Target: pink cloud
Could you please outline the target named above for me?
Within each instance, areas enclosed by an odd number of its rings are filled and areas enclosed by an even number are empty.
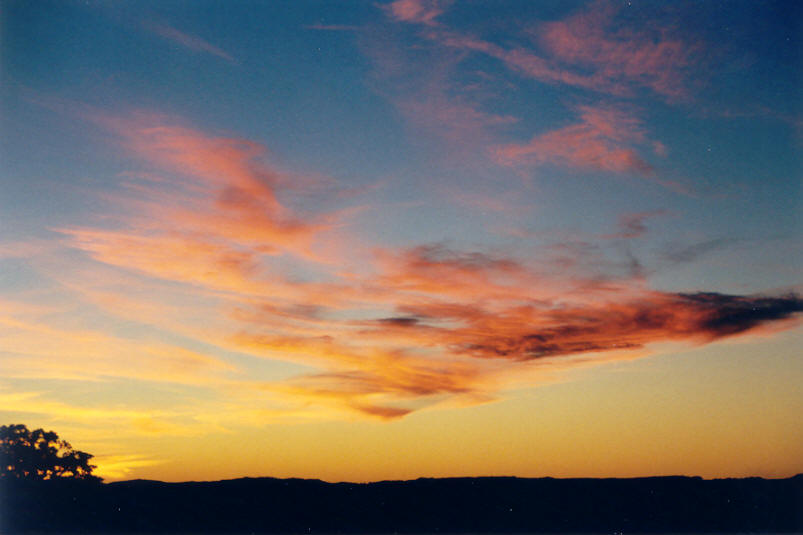
[[[581,122],[535,136],[526,144],[509,144],[498,147],[495,151],[495,160],[504,165],[538,165],[549,164],[565,166],[581,169],[648,175],[653,173],[653,167],[640,157],[634,146],[645,142],[645,135],[638,119],[617,109],[583,106],[579,108]]]
[[[637,29],[624,26],[616,28],[617,7],[605,2],[598,2],[564,20],[541,24],[531,30],[535,41],[541,45],[541,51],[520,46],[507,48],[484,40],[438,27],[423,34],[429,39],[449,47],[481,53],[502,61],[507,67],[523,76],[554,84],[562,84],[617,95],[631,95],[635,87],[645,87],[669,99],[687,98],[688,94],[686,83],[687,73],[695,64],[701,48],[700,44],[691,44],[672,36],[672,29],[646,24]]]
[[[93,113],[92,119],[115,134],[123,148],[157,173],[139,174],[140,181],[128,188],[127,195],[107,197],[117,208],[118,229],[62,228],[61,232],[70,237],[70,244],[85,251],[101,262],[138,271],[154,277],[247,295],[264,295],[266,291],[277,296],[295,294],[296,288],[290,284],[279,286],[271,283],[271,270],[265,266],[264,256],[283,255],[311,260],[316,258],[315,241],[334,222],[325,216],[302,216],[281,203],[277,194],[286,180],[267,160],[265,147],[248,140],[210,135],[155,114],[135,114],[126,118]]]
[[[188,229],[205,232],[241,244],[260,243],[266,250],[289,249],[301,254],[310,243],[310,237],[325,224],[305,222],[284,206],[277,197],[276,190],[285,186],[283,175],[267,162],[267,150],[262,146],[246,139],[212,136],[198,130],[180,125],[162,116],[145,114],[138,114],[128,118],[116,118],[104,120],[104,124],[112,128],[121,138],[125,148],[138,156],[144,161],[164,171],[184,178],[172,181],[171,187],[159,186],[160,195],[172,197],[170,205],[163,199],[151,199],[150,206],[170,218],[176,229]],[[165,212],[164,205],[173,206]]]
[[[549,52],[558,60],[564,63],[591,69],[602,79],[612,81],[620,80],[650,88],[655,92],[671,98],[685,97],[684,72],[692,63],[698,47],[690,45],[679,39],[670,37],[668,28],[651,28],[648,24],[639,29],[623,28],[611,30],[618,8],[608,2],[596,2],[589,8],[561,21],[544,24],[538,33],[541,41]]]
[[[622,88],[598,76],[576,73],[553,63],[531,51],[521,47],[507,49],[503,47],[480,39],[441,29],[437,29],[424,34],[431,39],[449,47],[483,53],[500,60],[511,69],[527,77],[541,80],[551,83],[561,83],[574,86],[614,93],[622,93]]]
[[[396,0],[386,6],[386,10],[394,19],[405,22],[432,25],[436,24],[435,18],[442,14],[445,9],[446,2],[442,0]]]

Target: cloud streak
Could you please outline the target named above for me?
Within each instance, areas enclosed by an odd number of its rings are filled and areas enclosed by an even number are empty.
[[[645,175],[651,175],[654,171],[653,167],[642,158],[632,145],[645,143],[645,135],[638,119],[617,109],[583,106],[579,108],[581,122],[535,136],[526,144],[509,144],[498,147],[495,151],[495,160],[504,165],[535,165],[552,164],[588,170]]]
[[[280,173],[265,162],[265,148],[244,139],[211,136],[194,129],[174,124],[164,117],[144,114],[124,118],[99,117],[97,121],[118,135],[122,146],[147,164],[173,176],[167,183],[155,183],[130,191],[129,200],[123,201],[128,218],[128,228],[122,231],[81,228],[66,228],[61,231],[73,237],[73,244],[106,263],[133,268],[155,276],[204,284],[211,283],[219,289],[236,290],[238,284],[245,284],[245,291],[255,291],[249,279],[259,268],[259,256],[287,253],[312,258],[314,237],[330,224],[323,221],[314,222],[301,220],[277,199],[276,191],[283,179]]]
[[[385,6],[387,14],[393,18],[399,21],[410,23],[417,23],[432,26],[436,24],[435,20],[439,15],[443,13],[446,7],[450,2],[443,0],[396,0]]]
[[[620,9],[612,2],[598,1],[562,20],[531,25],[526,31],[534,46],[505,46],[435,24],[435,17],[443,13],[445,7],[414,0],[400,0],[387,9],[396,21],[421,24],[426,30],[421,35],[444,46],[485,55],[496,59],[521,76],[552,84],[560,84],[620,96],[632,96],[636,88],[646,88],[668,100],[688,99],[689,92],[685,82],[688,71],[696,66],[703,46],[698,43],[689,43],[673,35],[677,33],[674,28],[663,26],[654,21],[637,25],[617,17]]]
[[[631,213],[620,216],[618,224],[620,231],[617,233],[603,236],[603,237],[613,239],[632,239],[644,236],[647,232],[646,221],[657,216],[665,215],[666,211],[652,211],[648,212]]]
[[[189,50],[196,52],[200,52],[212,55],[224,60],[232,64],[238,64],[237,60],[229,54],[220,48],[199,37],[188,34],[164,23],[152,22],[143,22],[143,27],[149,31],[164,39],[177,44]]]
[[[594,77],[613,87],[621,81],[638,86],[646,87],[667,98],[675,99],[687,96],[687,90],[684,84],[685,70],[692,65],[699,50],[699,45],[690,45],[670,36],[670,28],[656,27],[647,24],[638,29],[624,26],[615,28],[614,21],[619,8],[608,2],[598,2],[564,20],[544,24],[538,33],[543,46],[561,63],[592,70]]]
[[[482,152],[479,148],[489,144],[497,131],[517,122],[517,117],[485,110],[480,103],[481,97],[468,90],[466,83],[455,79],[461,59],[460,53],[450,50],[426,51],[427,60],[421,60],[421,50],[405,47],[393,31],[383,35],[369,34],[361,40],[361,47],[374,66],[373,83],[375,90],[389,100],[413,128],[444,143],[449,153],[460,152],[459,159],[464,162],[468,153]]]

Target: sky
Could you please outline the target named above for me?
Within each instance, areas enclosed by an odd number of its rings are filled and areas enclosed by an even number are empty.
[[[266,476],[355,481],[455,476],[626,477],[679,474],[709,477],[786,477],[803,471],[802,242],[803,53],[800,3],[763,1],[702,2],[506,0],[299,1],[2,1],[0,14],[0,421],[55,430],[76,448],[95,454],[96,473],[109,481],[140,478],[180,481]]]

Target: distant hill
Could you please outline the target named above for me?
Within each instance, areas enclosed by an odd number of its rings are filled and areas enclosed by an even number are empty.
[[[365,484],[324,482],[317,480],[250,478],[211,482],[168,483],[142,480],[97,484],[74,481],[4,481],[0,491],[0,532],[191,533],[448,533],[677,532],[803,532],[803,474],[788,479],[768,480],[758,478],[709,480],[687,477],[664,477],[625,479],[588,479],[458,478],[391,481]]]

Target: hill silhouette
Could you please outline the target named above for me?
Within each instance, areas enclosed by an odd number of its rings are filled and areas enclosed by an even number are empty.
[[[803,530],[803,474],[787,479],[768,480],[759,478],[707,480],[696,477],[662,477],[623,479],[530,479],[507,477],[429,479],[367,483],[327,483],[320,480],[249,478],[210,482],[163,483],[158,481],[136,480],[103,484],[79,481],[4,481],[1,495],[2,533],[36,532],[141,533],[171,532],[180,533],[444,533],[675,532],[794,532]]]

